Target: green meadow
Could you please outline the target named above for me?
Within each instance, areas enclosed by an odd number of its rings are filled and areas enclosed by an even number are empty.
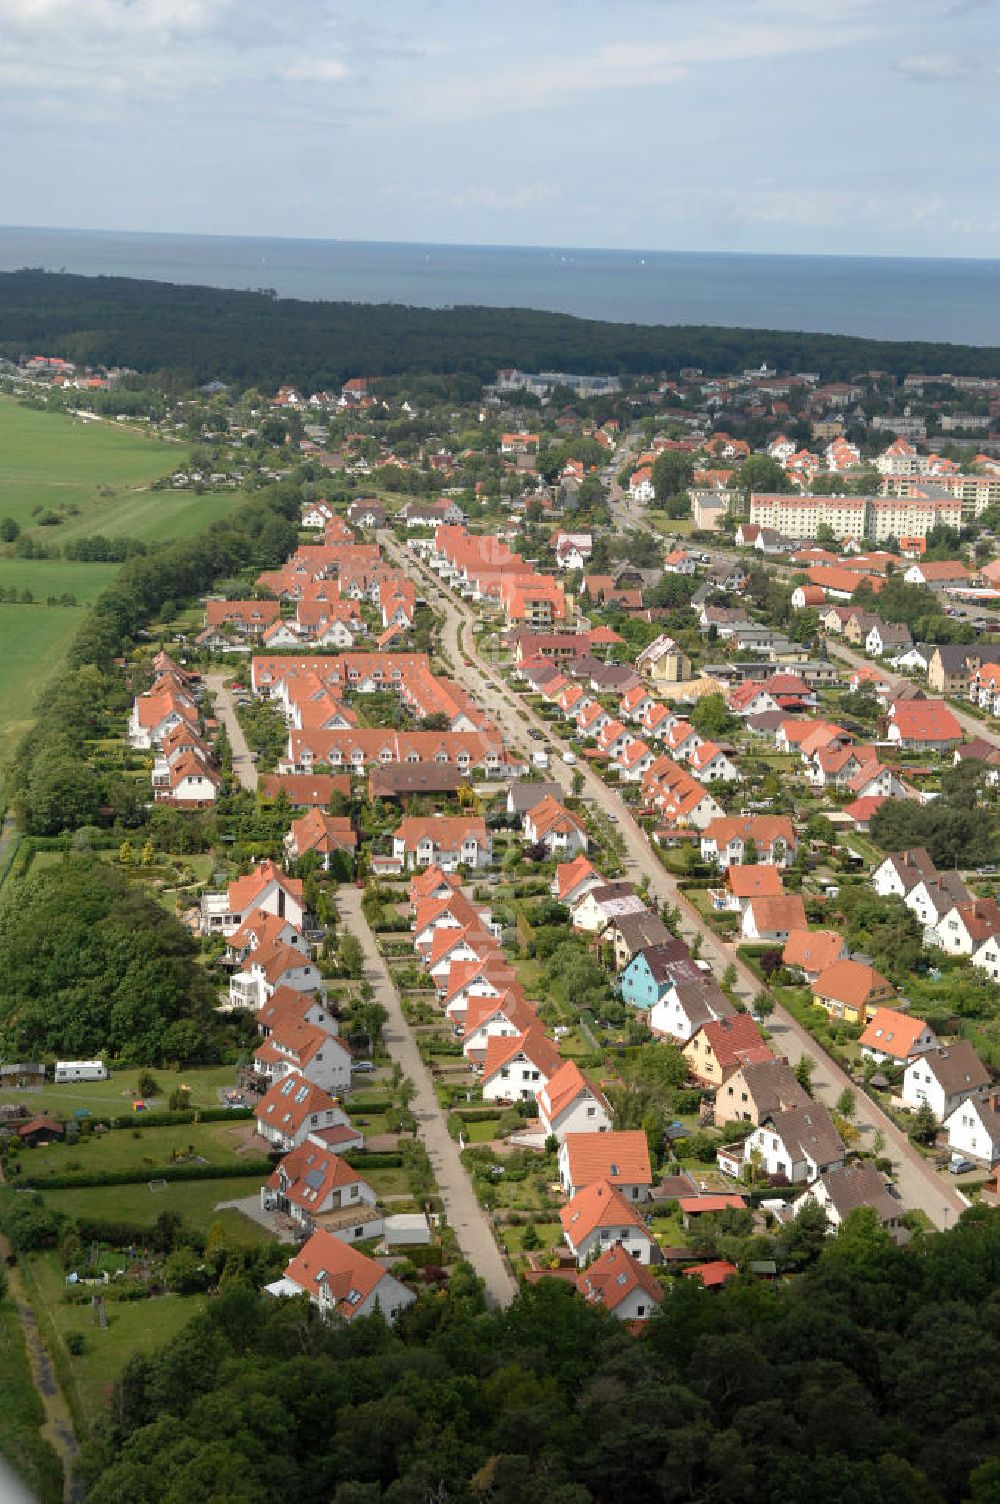
[[[30,410],[10,400],[0,400],[0,518],[10,517],[41,543],[58,546],[87,535],[126,536],[154,544],[185,536],[229,515],[241,501],[239,492],[197,494],[149,489],[153,482],[187,463],[187,450],[109,420],[89,422],[68,415]],[[5,759],[30,723],[37,694],[62,662],[81,621],[84,609],[114,577],[117,566],[68,561],[16,559],[9,547],[0,553],[0,588],[31,591],[35,604],[0,605],[0,763]],[[48,596],[75,595],[79,607],[46,606]],[[39,519],[47,514],[60,520],[42,524]]]
[[[41,512],[54,511],[66,520],[86,522],[81,531],[98,532],[97,518],[119,501],[121,492],[134,492],[178,468],[186,457],[186,451],[109,420],[87,421],[64,414],[43,412],[22,407],[11,400],[0,402],[0,517],[11,516],[25,529],[33,529]],[[42,536],[63,542],[63,525],[41,528]],[[78,517],[69,512],[71,508],[79,508]]]

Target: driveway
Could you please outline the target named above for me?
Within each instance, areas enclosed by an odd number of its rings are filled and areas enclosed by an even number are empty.
[[[227,681],[234,676],[231,671],[227,673],[218,672],[205,675],[203,682],[214,700],[217,717],[225,727],[232,752],[233,772],[242,787],[252,792],[256,790],[258,774],[247,741],[237,716],[235,703]]]
[[[651,897],[681,910],[681,934],[688,943],[701,936],[701,956],[709,962],[718,981],[730,963],[737,969],[736,992],[747,1004],[762,986],[733,950],[723,947],[712,929],[679,890],[675,878],[664,869],[647,838],[622,800],[581,759],[574,768],[564,765],[559,754],[569,744],[555,727],[514,696],[498,671],[476,659],[472,631],[474,613],[409,550],[401,548],[391,534],[381,534],[385,548],[410,574],[432,580],[450,604],[441,639],[463,686],[496,715],[510,744],[525,748],[524,726],[536,725],[556,750],[547,776],[558,781],[568,793],[575,770],[584,774],[584,796],[606,815],[611,815],[626,844],[626,879],[637,883],[648,877]],[[892,1159],[903,1204],[922,1210],[939,1229],[952,1225],[968,1203],[930,1167],[890,1118],[848,1078],[817,1042],[789,1013],[777,1006],[767,1026],[778,1051],[794,1066],[806,1052],[817,1062],[812,1082],[813,1095],[830,1108],[847,1086],[855,1092],[857,1107],[854,1122],[868,1144],[879,1130],[884,1136],[887,1156]]]
[[[454,1229],[461,1251],[483,1281],[489,1306],[509,1305],[516,1293],[516,1284],[506,1270],[490,1226],[475,1197],[470,1178],[461,1161],[458,1148],[447,1131],[444,1112],[437,1101],[431,1077],[403,1015],[400,999],[361,907],[362,892],[354,885],[341,885],[336,898],[342,924],[361,942],[365,963],[365,978],[373,986],[375,999],[389,1014],[382,1035],[390,1054],[416,1088],[411,1108],[418,1125],[418,1136],[427,1150],[450,1226]]]

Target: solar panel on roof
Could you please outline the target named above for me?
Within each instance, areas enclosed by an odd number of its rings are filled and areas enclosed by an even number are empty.
[[[310,1170],[305,1177],[305,1183],[310,1187],[317,1190],[322,1186],[324,1177],[319,1171]]]

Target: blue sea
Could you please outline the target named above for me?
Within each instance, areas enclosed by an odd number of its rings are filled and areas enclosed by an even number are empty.
[[[284,297],[441,307],[474,304],[542,309],[620,322],[785,329],[1000,346],[1000,260],[940,259],[593,250],[546,247],[503,247],[183,235],[0,227],[0,272],[28,266],[92,275],[115,275],[239,289],[268,287]]]

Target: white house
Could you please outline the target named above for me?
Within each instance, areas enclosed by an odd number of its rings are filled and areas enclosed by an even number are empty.
[[[931,1108],[938,1122],[945,1122],[960,1104],[972,1098],[984,1098],[990,1090],[991,1080],[989,1073],[968,1041],[961,1040],[951,1046],[922,1054],[908,1065],[903,1076],[902,1101],[905,1107],[915,1111],[925,1104]]]
[[[493,1102],[534,1101],[536,1095],[557,1072],[562,1062],[557,1049],[539,1024],[533,1024],[525,1033],[512,1036],[494,1034],[488,1038],[482,1073],[482,1094],[484,1100]]]
[[[330,1232],[318,1229],[289,1263],[282,1278],[266,1287],[267,1292],[277,1297],[306,1294],[324,1316],[335,1316],[348,1321],[379,1311],[390,1324],[416,1297],[410,1290],[374,1260],[367,1257]]]
[[[614,1188],[603,1180],[587,1186],[574,1195],[559,1214],[564,1237],[580,1268],[584,1266],[593,1255],[601,1253],[618,1244],[641,1264],[648,1265],[658,1256],[658,1248],[641,1214]]]
[[[840,1167],[844,1163],[845,1147],[826,1108],[816,1102],[810,1102],[808,1107],[791,1108],[776,1112],[754,1130],[745,1141],[743,1150],[744,1164],[757,1163],[768,1175],[783,1176],[791,1183],[810,1183],[819,1175]]]
[[[610,1131],[603,1133],[573,1131],[565,1134],[558,1155],[559,1178],[568,1197],[597,1182],[605,1182],[619,1192],[626,1201],[637,1202],[647,1200],[651,1194],[652,1176],[648,1142],[642,1130]]]
[[[613,1120],[611,1109],[602,1092],[588,1080],[574,1061],[567,1060],[536,1096],[540,1124],[546,1137],[554,1136],[562,1143],[567,1133],[604,1133],[611,1129]]]
[[[902,1207],[890,1193],[884,1180],[872,1161],[864,1160],[844,1165],[821,1174],[792,1205],[795,1213],[810,1201],[825,1210],[831,1235],[839,1229],[850,1212],[861,1207],[874,1208],[882,1227],[894,1234],[900,1224]]]
[[[945,1120],[944,1126],[951,1152],[976,1160],[992,1168],[1000,1159],[1000,1102],[995,1096],[987,1099],[970,1098],[959,1104]]]
[[[649,1013],[649,1025],[654,1034],[686,1043],[705,1023],[734,1016],[735,1011],[728,999],[711,977],[707,975],[703,982],[675,982],[653,1005]]]
[[[609,1248],[579,1274],[576,1286],[579,1295],[589,1303],[601,1305],[619,1320],[631,1322],[648,1320],[662,1304],[665,1291],[647,1265],[639,1262],[619,1243]]]

